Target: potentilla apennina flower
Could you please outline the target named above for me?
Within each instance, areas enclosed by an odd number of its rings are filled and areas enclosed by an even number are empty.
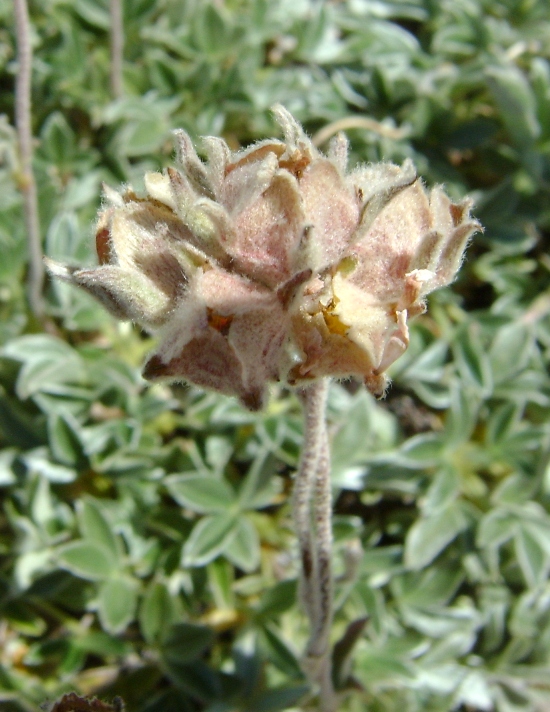
[[[409,340],[408,319],[425,311],[425,296],[454,279],[470,236],[481,227],[470,215],[471,201],[452,202],[439,186],[427,192],[409,159],[401,167],[387,162],[347,169],[347,139],[341,134],[332,141],[327,156],[318,151],[289,112],[279,105],[273,110],[285,140],[269,139],[233,153],[222,139],[209,137],[202,140],[207,162],[200,160],[186,132],[176,131],[177,167],[145,175],[145,196],[139,196],[129,187],[119,192],[105,188],[105,204],[99,214],[95,239],[100,266],[82,269],[47,261],[51,274],[91,292],[118,318],[130,320],[158,335],[158,345],[144,367],[147,380],[185,381],[238,398],[248,409],[261,409],[270,381],[297,387],[306,407],[306,440],[295,496],[295,516],[302,558],[302,598],[313,627],[305,665],[324,690],[320,698],[332,696],[327,669],[331,595],[330,572],[330,531],[317,515],[330,509],[324,399],[325,377],[359,377],[373,394],[382,396],[387,384],[386,369],[406,350]]]

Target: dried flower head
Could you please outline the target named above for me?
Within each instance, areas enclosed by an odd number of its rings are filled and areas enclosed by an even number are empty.
[[[325,376],[359,376],[373,393],[380,395],[386,387],[385,371],[408,346],[407,319],[424,311],[424,296],[454,279],[470,235],[481,227],[469,214],[470,200],[453,204],[440,187],[427,192],[408,159],[401,167],[388,163],[362,166],[347,173],[347,142],[343,134],[334,139],[326,156],[317,150],[291,115],[280,105],[273,110],[285,140],[268,139],[239,152],[232,152],[221,138],[204,138],[207,162],[200,161],[186,132],[176,131],[178,168],[145,175],[146,196],[140,198],[129,187],[121,193],[105,188],[106,205],[99,214],[96,238],[99,267],[79,270],[47,261],[51,274],[90,291],[118,318],[132,320],[159,336],[159,346],[144,367],[145,378],[182,380],[236,396],[250,409],[261,408],[268,381],[302,385]]]
[[[58,700],[51,705],[47,704],[42,707],[47,712],[124,712],[124,702],[120,697],[116,697],[111,704],[102,701],[93,696],[93,698],[80,696],[73,692],[65,694]]]

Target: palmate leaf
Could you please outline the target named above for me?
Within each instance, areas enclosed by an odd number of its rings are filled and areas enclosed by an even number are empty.
[[[46,335],[27,335],[11,341],[2,349],[2,355],[24,363],[17,380],[16,389],[18,397],[23,400],[54,383],[74,383],[83,382],[85,375],[84,365],[77,352],[62,340]]]

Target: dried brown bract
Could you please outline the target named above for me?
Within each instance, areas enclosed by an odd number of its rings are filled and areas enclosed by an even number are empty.
[[[46,707],[47,712],[124,712],[124,703],[120,697],[116,697],[110,704],[95,698],[82,697],[73,692],[64,695],[57,701]]]

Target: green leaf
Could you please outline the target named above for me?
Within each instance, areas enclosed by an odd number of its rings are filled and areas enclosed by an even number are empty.
[[[505,443],[507,439],[510,435],[520,416],[520,412],[517,404],[511,402],[507,402],[495,407],[491,410],[487,424],[487,441],[492,444],[496,444]]]
[[[277,499],[280,494],[282,487],[282,480],[276,475],[278,462],[277,458],[271,453],[266,455],[262,450],[253,462],[239,488],[238,497],[241,511],[248,509],[261,509],[273,504]]]
[[[210,562],[207,567],[207,579],[215,604],[218,609],[227,610],[235,608],[235,593],[234,589],[235,579],[235,573],[234,568],[228,560],[220,557]]]
[[[539,545],[548,557],[550,557],[550,520],[548,514],[541,512],[537,513],[533,511],[536,508],[528,506],[534,503],[527,503],[524,507],[524,514],[522,518],[522,526],[532,537]]]
[[[391,415],[377,406],[371,395],[363,391],[359,393],[348,406],[342,416],[342,420],[332,441],[331,450],[332,467],[331,472],[331,480],[334,486],[357,491],[363,487],[367,461],[372,457],[374,453],[393,443],[396,430],[395,420]]]
[[[479,523],[476,541],[479,548],[493,547],[498,547],[513,537],[517,529],[518,521],[517,516],[505,508],[495,508],[486,513]]]
[[[87,541],[75,541],[61,547],[57,550],[59,565],[77,576],[90,580],[98,580],[107,579],[118,572],[118,562],[109,549],[99,543]]]
[[[14,339],[4,346],[2,350],[2,355],[24,363],[46,360],[51,361],[55,361],[64,360],[72,357],[77,359],[77,354],[67,343],[60,339],[46,334],[34,334],[27,335]]]
[[[133,619],[134,619],[137,601],[137,593],[135,583],[128,579],[114,577],[104,582],[100,587],[98,599],[98,608],[99,618],[103,628],[109,633],[116,634],[124,630]]]
[[[449,506],[456,499],[460,492],[460,476],[456,468],[451,465],[444,465],[435,475],[433,481],[428,489],[423,505],[423,514],[428,515],[436,514],[442,507]]]
[[[479,395],[477,389],[469,388],[463,383],[454,378],[451,383],[450,392],[451,397],[450,406],[445,419],[445,440],[447,444],[455,447],[460,444],[468,441],[476,425],[479,413],[480,401]]]
[[[188,623],[179,623],[172,626],[161,646],[161,653],[164,659],[171,662],[180,663],[187,663],[201,656],[212,644],[214,640],[214,635],[212,630],[206,626]]]
[[[109,31],[110,23],[110,18],[107,3],[103,0],[76,0],[74,7],[75,12],[84,20],[91,25],[101,30]]]
[[[79,521],[80,529],[84,539],[101,544],[106,549],[110,551],[113,556],[118,559],[119,555],[119,550],[116,538],[107,520],[101,511],[100,503],[88,498],[82,500],[82,505],[79,514]]]
[[[440,463],[443,455],[445,444],[444,437],[439,433],[421,433],[410,438],[403,444],[398,453],[397,460],[399,464],[416,469],[423,469],[436,466]]]
[[[260,640],[263,651],[267,658],[280,670],[291,678],[301,679],[303,674],[297,659],[288,644],[284,641],[277,628],[273,625],[269,624],[261,628],[261,635]]]
[[[212,476],[206,476],[202,474],[181,475],[171,476],[165,480],[167,488],[170,493],[179,504],[201,513],[225,513],[234,506],[236,499],[234,491],[225,481]]]
[[[529,326],[519,321],[515,321],[500,328],[492,342],[489,352],[490,361],[496,384],[506,383],[527,366],[530,359],[534,354],[533,331]]]
[[[80,465],[85,461],[82,445],[80,441],[78,430],[78,425],[71,417],[55,414],[51,414],[48,419],[48,430],[50,446],[54,459],[63,464],[75,467]]]
[[[117,135],[118,148],[122,155],[126,157],[135,157],[158,151],[160,147],[169,137],[169,128],[165,118],[154,116],[150,118],[143,118],[139,120],[129,121],[120,128]]]
[[[14,397],[10,397],[4,394],[0,386],[0,431],[5,442],[13,446],[17,446],[26,449],[30,449],[42,445],[46,437],[44,423],[31,413]]]
[[[407,680],[411,680],[414,676],[412,664],[408,661],[400,660],[398,656],[392,651],[384,651],[371,646],[367,649],[358,648],[355,655],[355,663],[354,670],[357,677],[361,684],[369,686],[373,684],[378,685],[386,681],[393,685],[398,684],[403,687],[407,684]]]
[[[288,610],[296,602],[297,583],[296,579],[287,579],[279,582],[264,592],[261,597],[257,615],[264,617],[276,617]]]
[[[492,693],[492,681],[489,681],[482,672],[474,671],[470,671],[466,676],[460,685],[456,694],[455,699],[457,704],[461,704],[467,709],[484,710],[489,711],[495,709],[495,697]]]
[[[221,475],[225,467],[233,454],[234,446],[227,437],[211,436],[207,438],[205,445],[205,460],[209,467],[217,474]]]
[[[400,376],[408,381],[422,381],[430,383],[437,382],[442,378],[444,371],[444,366],[447,356],[448,350],[448,346],[444,340],[437,340],[427,346],[423,344],[416,357],[405,369]]]
[[[540,127],[537,119],[535,98],[527,79],[519,69],[510,64],[502,67],[496,66],[487,67],[486,72],[487,82],[500,112],[500,116],[513,142],[520,149],[525,149],[533,144],[540,133]]]
[[[196,14],[196,20],[194,28],[194,38],[201,49],[208,55],[222,55],[227,52],[228,40],[230,39],[228,23],[222,16],[219,10],[213,5],[209,3],[203,5],[200,12]]]
[[[454,502],[427,516],[421,518],[414,523],[407,534],[404,557],[406,567],[415,570],[428,565],[463,531],[469,526],[469,520],[458,502]]]
[[[238,518],[233,514],[226,513],[205,516],[196,524],[184,546],[182,561],[183,567],[191,567],[203,566],[221,554],[230,543],[237,532]]]
[[[296,707],[302,698],[310,692],[309,685],[295,685],[293,686],[287,686],[271,689],[254,698],[250,706],[245,707],[246,712],[276,712]]]
[[[518,562],[527,585],[532,588],[540,584],[546,580],[548,573],[548,558],[542,549],[539,544],[527,529],[523,527],[516,528],[514,539],[514,546]]]
[[[0,451],[0,486],[7,486],[15,483],[16,479],[15,474],[12,467],[17,453],[16,449],[11,449],[7,450]]]
[[[44,335],[32,335],[21,337],[10,342],[3,348],[3,355],[24,363],[17,380],[16,389],[18,397],[23,400],[42,390],[47,391],[55,384],[63,383],[80,382],[84,379],[85,371],[79,355],[69,346],[59,339]]]
[[[480,394],[485,397],[489,396],[492,391],[493,385],[491,366],[486,350],[481,340],[480,325],[472,321],[458,331],[453,342],[453,349],[457,365],[462,378],[479,390]]]
[[[174,622],[176,617],[176,606],[174,600],[165,584],[160,582],[153,582],[148,588],[143,598],[139,612],[139,620],[142,633],[147,642],[152,643],[164,637],[167,631]]]
[[[442,564],[438,566],[431,566],[419,571],[407,572],[392,578],[391,583],[392,593],[401,606],[414,607],[429,610],[435,610],[445,606],[453,596],[465,578],[465,572],[460,567]]]
[[[83,239],[83,231],[76,213],[72,211],[65,210],[57,214],[50,224],[46,236],[47,256],[60,262],[69,260],[69,259],[77,261],[89,259],[89,247],[86,240]],[[92,174],[92,178],[97,182],[97,175]]]
[[[41,132],[41,149],[47,156],[50,161],[60,167],[64,167],[71,164],[74,157],[76,146],[74,133],[61,112],[54,112],[47,117]]]
[[[260,543],[257,531],[252,522],[246,517],[242,516],[238,521],[235,534],[224,550],[224,555],[234,564],[245,572],[249,573],[257,569],[260,563]]]
[[[541,130],[543,135],[550,135],[550,64],[546,58],[540,57],[534,57],[531,63],[531,84],[537,103],[537,113]]]
[[[195,660],[189,663],[183,663],[173,660],[165,660],[164,665],[170,678],[176,687],[183,691],[193,698],[203,703],[208,702],[212,702],[219,699],[221,695],[221,689],[220,680],[218,674],[203,662],[198,660]]]

